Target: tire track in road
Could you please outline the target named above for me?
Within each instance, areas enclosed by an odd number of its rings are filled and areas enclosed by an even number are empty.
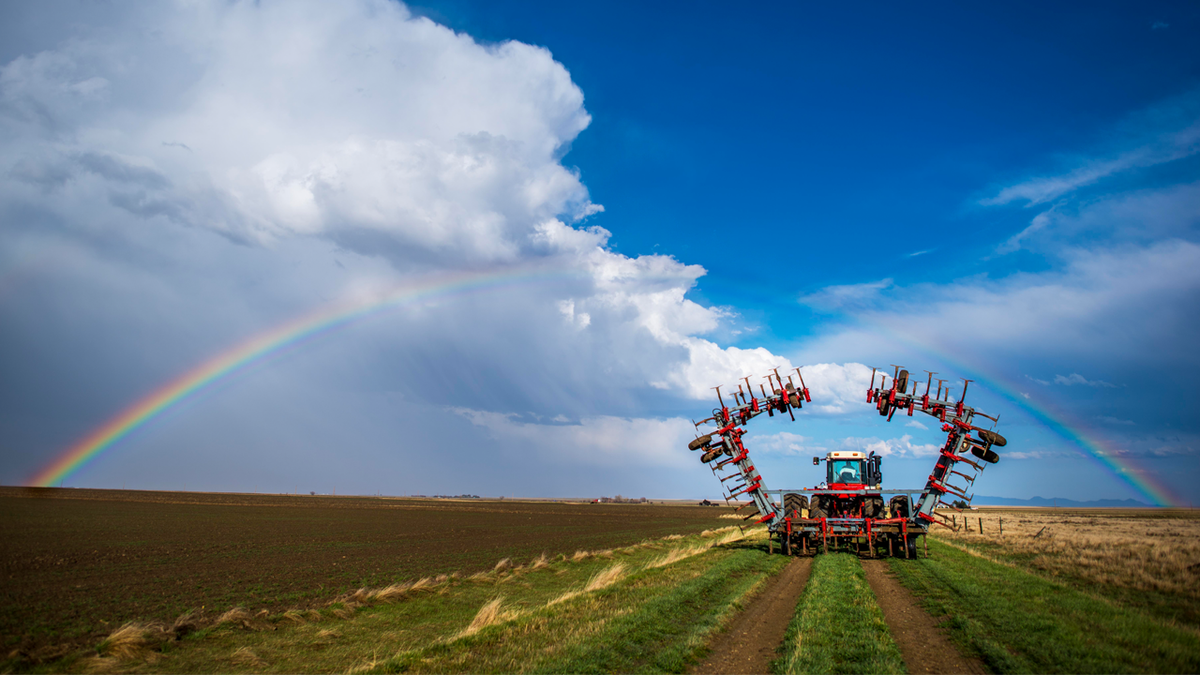
[[[795,613],[797,604],[809,578],[813,559],[808,557],[792,559],[784,569],[762,589],[750,603],[731,623],[727,630],[715,637],[714,650],[707,659],[691,671],[695,675],[715,675],[728,673],[751,674],[766,674],[779,646],[782,642],[788,625]]]
[[[938,627],[937,621],[921,608],[913,595],[891,574],[886,561],[877,559],[863,559],[862,565],[869,584],[883,613],[893,638],[900,650],[909,672],[914,674],[931,673],[969,673],[981,675],[986,672],[980,660],[963,656]]]

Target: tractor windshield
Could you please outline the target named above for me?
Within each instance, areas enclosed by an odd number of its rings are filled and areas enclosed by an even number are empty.
[[[855,459],[853,460],[832,460],[828,462],[828,483],[862,483],[862,460]]]

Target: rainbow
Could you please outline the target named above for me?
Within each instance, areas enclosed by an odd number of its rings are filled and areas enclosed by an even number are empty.
[[[426,300],[540,280],[562,278],[568,274],[546,270],[513,269],[496,272],[463,273],[419,279],[369,299],[326,307],[257,335],[213,357],[147,395],[71,446],[34,476],[28,484],[45,487],[60,483],[106,450],[156,418],[254,364],[300,346],[343,327],[392,308]],[[969,378],[990,387],[1080,450],[1084,456],[1158,506],[1175,506],[1183,504],[1168,487],[1138,467],[1107,439],[1054,407],[1050,402],[1026,394],[999,376],[981,373],[950,354],[948,349],[923,343],[893,326],[859,317],[854,318],[885,332],[911,348],[954,367]]]
[[[935,346],[915,339],[894,326],[875,322],[869,322],[913,349],[945,363],[960,371],[965,378],[991,387],[997,393],[1029,414],[1040,423],[1080,450],[1083,456],[1157,506],[1184,506],[1186,502],[1177,497],[1171,489],[1149,472],[1142,470],[1116,445],[1100,433],[1090,428],[1044,398],[1023,392],[1013,383],[998,375],[984,373],[967,365],[960,359],[952,355],[944,345]],[[861,316],[860,321],[867,323]]]
[[[112,418],[67,449],[30,479],[28,485],[46,487],[58,484],[133,432],[175,407],[254,364],[296,348],[339,329],[390,309],[422,301],[544,280],[560,280],[573,275],[561,271],[532,268],[516,268],[498,271],[472,272],[423,277],[369,298],[328,306],[256,335],[209,359],[150,393]]]

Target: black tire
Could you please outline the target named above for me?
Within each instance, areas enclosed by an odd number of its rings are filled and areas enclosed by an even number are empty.
[[[789,493],[784,495],[783,501],[784,513],[785,517],[798,518],[802,517],[802,510],[808,508],[807,499],[804,495]]]
[[[704,435],[692,441],[688,444],[688,448],[693,451],[709,444],[712,439],[712,435]]]
[[[884,394],[881,400],[882,400],[879,410],[879,415],[886,417],[891,409],[891,405],[890,400],[886,394]]]
[[[809,506],[809,519],[819,519],[827,517],[827,511],[824,509],[825,501],[820,495],[814,495]]]
[[[869,497],[865,499],[863,511],[865,517],[874,519],[879,518],[883,515],[884,509],[884,502],[882,497]]]
[[[910,536],[906,543],[907,553],[907,557],[911,559],[917,559],[917,536]]]
[[[721,450],[717,449],[708,451],[701,456],[701,463],[708,463],[712,461],[721,455]]]
[[[907,386],[909,382],[909,372],[906,370],[900,370],[895,384],[895,388],[898,393],[907,393]]]
[[[781,535],[781,551],[784,556],[791,556],[791,546],[790,537],[786,534]]]
[[[1007,442],[1004,436],[992,431],[984,430],[978,430],[978,435],[981,440],[990,445],[998,447],[1004,447]]]
[[[889,503],[893,516],[906,519],[910,517],[911,511],[908,497],[904,495],[900,495],[892,498]]]
[[[971,450],[974,455],[984,461],[990,463],[994,463],[998,462],[999,456],[993,449],[976,446],[972,446]]]

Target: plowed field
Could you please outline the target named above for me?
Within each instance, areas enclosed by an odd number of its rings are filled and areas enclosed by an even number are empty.
[[[5,651],[53,651],[98,640],[127,620],[171,620],[189,609],[212,615],[235,606],[274,610],[318,604],[356,588],[457,571],[465,573],[488,569],[504,557],[521,563],[544,552],[551,556],[628,545],[648,538],[695,532],[736,522],[717,518],[728,509],[675,505],[607,505],[512,501],[441,500],[0,488],[0,640]]]

